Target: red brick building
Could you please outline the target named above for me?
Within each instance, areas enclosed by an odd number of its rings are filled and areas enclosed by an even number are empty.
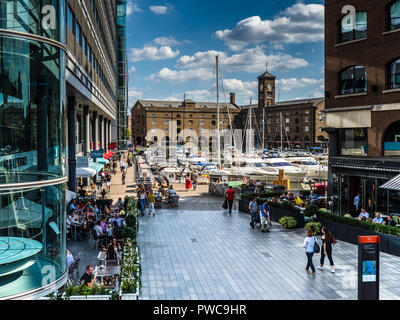
[[[335,211],[344,214],[354,211],[353,200],[357,193],[361,193],[361,205],[366,208],[369,202],[377,210],[387,213],[399,210],[400,199],[398,191],[383,189],[379,187],[400,173],[400,1],[387,0],[377,1],[353,0],[349,1],[335,0],[325,0],[325,71],[326,125],[330,138],[330,160],[329,193],[335,196]]]

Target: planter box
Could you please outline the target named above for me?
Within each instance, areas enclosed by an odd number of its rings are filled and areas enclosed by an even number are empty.
[[[100,295],[98,296],[73,296],[69,297],[69,300],[73,301],[76,300],[84,300],[91,301],[98,300],[107,301],[112,299],[112,296],[110,295]]]
[[[339,223],[319,218],[318,221],[324,226],[328,227],[336,238],[341,241],[347,242],[358,246],[358,236],[367,236],[376,235],[380,237],[380,251],[385,253],[394,255],[400,257],[400,237],[380,233],[373,231],[368,230],[361,228]]]
[[[121,294],[120,296],[120,300],[138,300],[139,295],[137,294]]]
[[[275,222],[279,222],[280,219],[285,216],[292,217],[296,220],[297,224],[296,228],[303,228],[305,225],[304,219],[304,215],[303,213],[299,213],[293,212],[270,206],[270,210],[271,220]]]
[[[250,201],[246,200],[239,199],[238,202],[239,200],[239,211],[250,214],[249,209],[249,207]]]

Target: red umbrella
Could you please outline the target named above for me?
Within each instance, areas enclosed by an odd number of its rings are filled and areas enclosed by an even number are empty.
[[[107,154],[105,152],[103,156],[105,160],[106,159],[108,160],[112,157]]]

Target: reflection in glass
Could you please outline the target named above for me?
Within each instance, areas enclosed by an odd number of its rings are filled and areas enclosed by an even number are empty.
[[[45,284],[50,284],[63,275],[66,271],[65,213],[65,184],[22,191],[14,190],[0,193],[0,298],[17,294],[38,288]]]
[[[390,26],[391,30],[395,30],[400,29],[400,1],[396,1],[390,8]]]
[[[366,38],[367,36],[367,13],[365,12],[357,12],[356,15],[356,19],[355,24],[352,20],[351,16],[346,16],[342,19],[347,19],[345,23],[340,24],[342,25],[341,30],[341,41],[342,43],[354,40]]]
[[[340,94],[344,95],[349,94],[360,93],[367,92],[367,78],[366,71],[365,67],[361,66],[353,66],[343,70],[340,74]]]
[[[339,136],[340,156],[367,156],[368,152],[368,143],[367,128],[357,128],[355,129],[339,129]]]
[[[38,181],[55,179],[65,177],[65,171],[64,112],[65,86],[64,77],[65,56],[63,51],[50,45],[40,42],[4,36],[0,36],[0,184]]]

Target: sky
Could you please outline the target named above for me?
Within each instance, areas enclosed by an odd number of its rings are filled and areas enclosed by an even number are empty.
[[[222,102],[229,101],[229,92],[235,92],[237,104],[257,103],[257,77],[267,70],[277,76],[276,91],[276,100],[280,101],[324,96],[324,13],[323,0],[198,0],[128,0],[127,15],[127,40],[129,67],[129,109],[133,106],[138,99],[167,100],[183,100],[184,96],[195,101],[209,102],[216,101],[216,77],[215,56],[219,56],[221,75],[220,93]]]

